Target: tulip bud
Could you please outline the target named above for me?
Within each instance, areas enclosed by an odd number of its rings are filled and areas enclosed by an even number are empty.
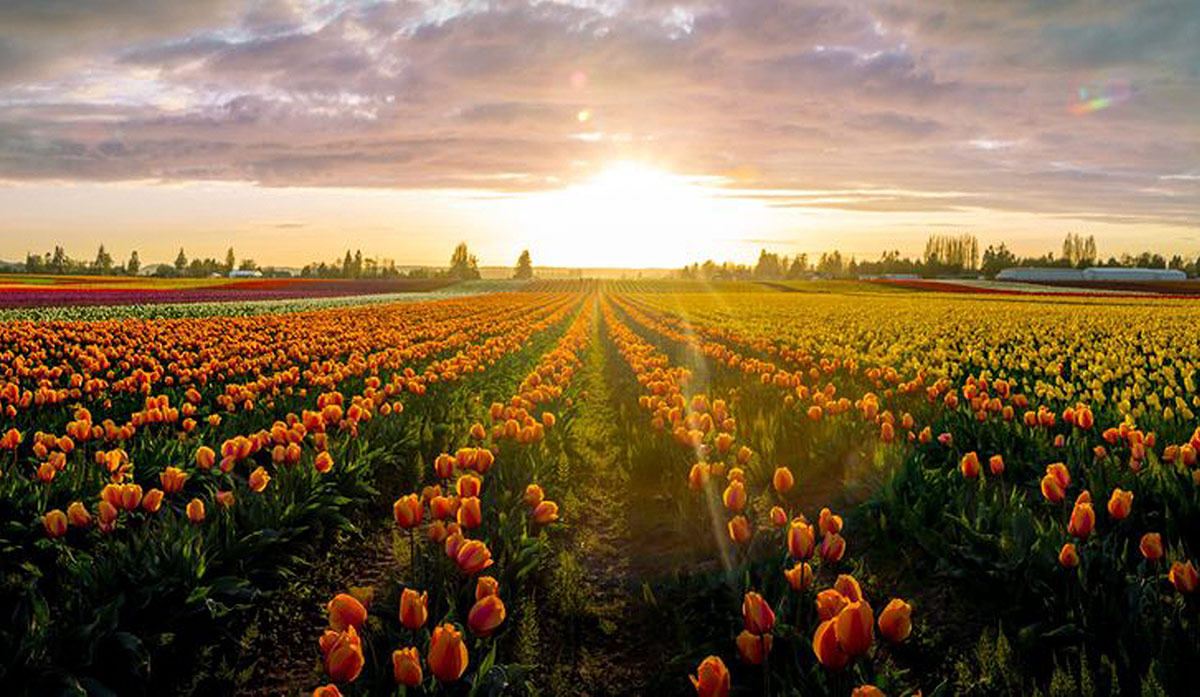
[[[745,629],[753,634],[759,635],[771,633],[775,623],[775,615],[773,610],[764,598],[756,592],[748,592],[744,597],[742,611]]]
[[[203,501],[198,498],[193,498],[188,504],[186,508],[186,513],[188,518],[191,523],[196,524],[202,523],[205,519],[205,506]]]
[[[1179,593],[1191,594],[1195,592],[1200,581],[1197,570],[1190,560],[1185,563],[1178,561],[1174,562],[1171,567],[1168,576],[1170,581]]]
[[[781,495],[786,493],[793,488],[795,481],[794,476],[788,468],[780,466],[775,470],[772,481],[774,490]]]
[[[1164,552],[1160,534],[1153,532],[1145,534],[1141,539],[1139,546],[1140,551],[1144,558],[1152,562],[1156,561],[1162,558]]]
[[[142,509],[148,513],[156,513],[161,508],[161,504],[165,493],[159,489],[155,488],[148,491],[143,498],[141,502]]]
[[[405,529],[413,529],[421,523],[423,510],[420,500],[416,494],[410,494],[400,498],[394,502],[393,509],[394,518],[397,525]]]
[[[351,626],[357,629],[361,628],[367,617],[367,612],[362,603],[352,596],[345,593],[338,593],[327,605],[329,625],[335,630],[340,632]]]
[[[468,540],[461,543],[454,556],[457,565],[462,572],[470,575],[482,570],[494,564],[490,551],[482,541],[474,540]]]
[[[396,684],[408,687],[415,687],[421,684],[423,677],[419,653],[415,647],[395,650],[392,655],[392,659],[394,671],[394,677]]]
[[[793,568],[784,571],[785,577],[794,591],[799,592],[803,592],[811,586],[814,577],[814,573],[810,565],[805,562],[797,562]]]
[[[497,595],[499,591],[499,585],[496,579],[490,576],[480,576],[477,580],[475,596],[476,600],[480,600],[484,597],[491,595]]]
[[[812,557],[815,550],[815,534],[812,526],[800,521],[792,521],[788,531],[788,549],[792,557],[799,560],[806,560]]]
[[[59,509],[54,509],[49,511],[44,515],[42,521],[48,537],[55,538],[59,538],[66,534],[68,527],[68,519],[66,514]]]
[[[854,657],[865,654],[869,648],[873,637],[874,619],[873,613],[869,605],[863,601],[849,603],[838,615],[835,624],[838,642],[843,652],[849,656]]]
[[[911,606],[906,602],[900,599],[892,599],[880,614],[878,624],[881,636],[893,643],[898,643],[906,639],[911,634]]]
[[[526,488],[524,496],[524,503],[532,508],[537,507],[544,499],[544,493],[541,487],[536,484],[529,484]]]
[[[979,477],[981,470],[981,466],[979,458],[976,452],[972,451],[963,456],[960,463],[960,468],[963,476],[968,479],[975,479]]]
[[[534,508],[532,515],[534,523],[545,525],[558,520],[558,505],[551,501],[543,501]]]
[[[355,627],[351,625],[341,632],[333,642],[325,656],[325,666],[327,674],[336,682],[354,682],[359,676],[365,663],[361,647],[361,643]]]
[[[468,497],[460,500],[460,505],[457,514],[457,521],[461,527],[468,530],[473,529],[482,524],[482,514],[480,500],[476,497]]]
[[[836,619],[829,619],[821,622],[814,634],[812,644],[814,652],[819,662],[824,666],[832,670],[839,670],[848,664],[850,657],[841,648],[837,636],[835,625]]]
[[[992,475],[997,476],[1001,475],[1004,470],[1004,463],[1002,455],[997,454],[990,457],[989,462],[989,468]]]
[[[743,544],[749,541],[752,535],[752,530],[749,522],[743,515],[736,515],[727,524],[729,537],[732,541],[738,544]]]
[[[427,607],[428,595],[426,591],[419,594],[415,590],[406,588],[402,591],[399,614],[399,618],[403,626],[410,630],[420,629],[425,623],[427,619]]]
[[[460,632],[452,624],[444,624],[434,629],[430,643],[428,657],[429,666],[436,679],[442,682],[455,682],[463,675],[468,665],[469,659],[467,648]]]
[[[770,652],[773,644],[773,638],[770,634],[756,635],[744,629],[737,638],[736,642],[740,656],[745,663],[752,665],[761,665]]]
[[[1116,520],[1123,520],[1128,517],[1131,511],[1133,496],[1133,492],[1129,491],[1125,491],[1118,488],[1113,491],[1107,507],[1110,516]]]
[[[487,595],[477,601],[468,613],[467,624],[473,634],[480,637],[487,637],[492,635],[506,617],[506,609],[498,595]]]

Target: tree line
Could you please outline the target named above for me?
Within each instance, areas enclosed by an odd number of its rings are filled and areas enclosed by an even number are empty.
[[[331,262],[315,262],[305,265],[299,275],[305,278],[383,279],[406,278],[446,278],[456,280],[470,280],[480,278],[477,258],[464,243],[459,243],[454,249],[447,269],[418,267],[405,270],[398,268],[394,260],[363,256],[362,250],[346,251],[344,256]],[[52,251],[41,254],[28,252],[24,263],[4,267],[0,272],[63,275],[139,275],[144,269],[138,253],[135,249],[125,263],[117,263],[102,243],[93,259],[77,259],[68,255],[62,246],[56,245]],[[265,276],[291,276],[290,272],[271,267],[261,267],[252,259],[237,260],[232,248],[228,249],[223,260],[196,257],[189,259],[184,249],[180,248],[173,264],[159,264],[150,275],[161,277],[206,277],[214,275],[226,276],[235,271],[259,271]],[[525,280],[533,278],[533,269],[529,250],[523,250],[513,270],[513,278]]]
[[[798,280],[819,277],[840,278],[864,276],[909,275],[928,277],[995,275],[1005,268],[1030,266],[1064,268],[1109,267],[1171,269],[1182,270],[1190,276],[1200,276],[1200,257],[1189,259],[1177,254],[1169,259],[1158,253],[1123,254],[1102,259],[1098,254],[1094,237],[1068,233],[1064,240],[1060,254],[1049,252],[1041,256],[1017,256],[1003,243],[989,246],[980,253],[978,240],[972,235],[932,235],[926,242],[924,254],[917,258],[902,256],[898,250],[883,251],[877,260],[848,258],[839,251],[825,252],[814,258],[803,253],[790,257],[762,249],[756,264],[717,263],[712,260],[685,266],[679,274],[684,278],[710,280]]]
[[[53,250],[41,254],[28,252],[24,264],[8,268],[7,272],[18,272],[63,275],[139,275],[143,270],[143,264],[136,249],[132,251],[128,260],[118,264],[102,243],[93,259],[77,259],[70,256],[61,245],[56,245]],[[228,249],[223,261],[211,258],[189,258],[181,247],[172,265],[160,264],[148,275],[174,277],[203,277],[215,274],[226,275],[235,269],[248,270],[259,270],[258,266],[251,258],[237,261],[232,248]]]

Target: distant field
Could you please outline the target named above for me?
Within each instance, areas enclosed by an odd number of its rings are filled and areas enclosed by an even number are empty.
[[[450,281],[439,279],[346,280],[338,279],[233,279],[225,278],[171,279],[128,277],[15,275],[0,277],[0,308],[147,304],[277,300],[432,291],[451,285]]]

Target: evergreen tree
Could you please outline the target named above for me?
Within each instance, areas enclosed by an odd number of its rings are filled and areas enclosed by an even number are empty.
[[[137,251],[133,249],[129,260],[126,265],[126,272],[130,275],[136,276],[140,269],[140,259]]]
[[[182,247],[181,247],[175,260],[174,264],[175,270],[181,274],[186,270],[188,264],[188,260]]]
[[[513,279],[526,280],[531,279],[533,275],[533,271],[532,267],[530,254],[528,250],[523,250],[519,256],[513,275]]]

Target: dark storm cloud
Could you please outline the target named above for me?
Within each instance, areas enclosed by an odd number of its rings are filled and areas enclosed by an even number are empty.
[[[277,186],[451,187],[508,191],[561,185],[616,157],[646,157],[683,174],[747,173],[733,187],[852,191],[835,200],[799,197],[779,205],[833,206],[851,210],[992,209],[1089,214],[1100,218],[1195,222],[1200,216],[1196,179],[1183,176],[1199,167],[1200,8],[1193,2],[1003,2],[972,0],[948,5],[930,0],[821,2],[782,0],[627,0],[623,2],[394,2],[360,3],[109,0],[22,0],[0,4],[0,179],[235,179]],[[1088,111],[1078,104],[1097,95],[1111,97],[1107,106]],[[873,186],[897,193],[860,193]]]

